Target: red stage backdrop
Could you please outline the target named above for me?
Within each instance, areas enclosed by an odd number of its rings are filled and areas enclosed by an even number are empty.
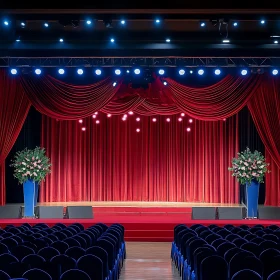
[[[140,116],[140,122],[136,121],[136,115],[129,115],[126,121],[122,121],[122,116],[113,116],[108,118],[106,114],[100,113],[96,116],[100,123],[96,124],[94,118],[86,118],[82,125],[77,121],[60,121],[44,116],[42,122],[42,143],[51,159],[52,163],[52,173],[42,185],[40,201],[174,201],[238,203],[238,185],[227,169],[233,156],[238,152],[238,128],[237,115],[224,121],[208,122],[195,120],[191,124],[188,117],[184,117],[182,122],[177,121],[180,115],[170,116],[170,122],[165,121],[168,116],[156,116],[157,122],[152,122],[153,117]],[[80,127],[86,127],[86,131],[82,131]],[[187,127],[191,128],[190,132],[185,131]],[[141,132],[135,132],[138,127]]]

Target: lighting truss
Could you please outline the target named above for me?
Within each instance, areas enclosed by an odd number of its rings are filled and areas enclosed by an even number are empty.
[[[133,57],[0,57],[0,67],[26,67],[24,68],[33,67],[135,67],[202,67],[268,67],[275,67],[280,66],[280,57],[138,57]]]

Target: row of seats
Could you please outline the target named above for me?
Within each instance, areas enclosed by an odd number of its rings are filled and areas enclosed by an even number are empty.
[[[265,227],[261,225],[250,227],[246,225],[238,226],[228,225],[221,227],[215,225],[205,226],[198,224],[188,227],[182,224],[174,227],[174,239],[171,250],[171,258],[178,270],[183,280],[209,280],[213,279],[218,280],[244,280],[242,279],[259,280],[263,279],[273,280],[280,279],[280,228],[275,225]]]
[[[28,224],[24,224],[18,227],[10,225],[3,229],[0,229],[0,280],[24,277],[30,280],[37,279],[44,280],[73,279],[77,276],[77,279],[108,280],[118,280],[123,263],[126,256],[126,251],[124,239],[124,227],[119,224],[115,224],[109,227],[104,224],[96,224],[86,229],[81,224],[76,223],[69,226],[59,223],[51,227],[45,224],[41,223],[32,227]]]

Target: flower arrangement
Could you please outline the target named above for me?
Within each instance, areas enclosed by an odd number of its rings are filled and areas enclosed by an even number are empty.
[[[28,180],[33,180],[36,182],[40,182],[45,179],[46,175],[50,173],[50,160],[45,154],[45,149],[43,148],[37,147],[32,150],[25,148],[24,150],[17,152],[12,162],[11,166],[14,167],[14,177],[18,179],[19,183],[23,183]]]
[[[266,172],[270,172],[268,169],[269,163],[265,163],[265,159],[261,152],[255,151],[252,153],[248,147],[247,147],[245,151],[238,153],[238,157],[232,159],[232,167],[227,168],[233,172],[232,176],[236,177],[238,181],[242,184],[247,184],[245,183],[251,184],[252,180],[255,180],[259,182],[259,183],[263,183],[263,180]]]

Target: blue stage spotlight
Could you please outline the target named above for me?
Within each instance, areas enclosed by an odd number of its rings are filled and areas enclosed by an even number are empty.
[[[78,69],[77,72],[77,74],[82,75],[83,73],[83,69]]]
[[[214,75],[220,75],[221,74],[221,70],[220,69],[216,69],[214,73],[216,74]]]
[[[180,69],[179,71],[179,75],[184,75],[185,74],[185,70],[184,69]]]
[[[238,26],[238,23],[237,22],[233,22],[233,26],[236,27]]]
[[[91,25],[92,23],[92,21],[91,20],[87,20],[86,23],[87,25]]]
[[[201,22],[200,25],[201,27],[205,27],[206,25],[206,23],[205,22]]]
[[[134,72],[136,75],[140,74],[140,69],[135,69]]]
[[[160,69],[158,73],[160,74],[158,75],[164,75],[165,71],[162,69]]]
[[[114,40],[116,39],[112,38],[109,40],[113,43],[116,41]]]
[[[95,74],[99,76],[100,74],[101,76],[101,72],[102,73],[100,69],[96,69],[95,72]]]
[[[245,69],[244,68],[241,72],[241,76],[242,74],[243,76],[247,75],[248,71]]]
[[[204,74],[204,70],[203,69],[199,69],[198,72],[199,75],[203,75]]]
[[[265,20],[261,20],[260,24],[261,23],[263,26],[265,24]]]
[[[120,75],[121,74],[121,70],[120,69],[116,69],[115,72],[116,75]]]
[[[17,69],[13,69],[15,68],[11,69],[11,73],[12,75],[16,75],[17,73]]]
[[[9,21],[8,20],[4,20],[3,23],[6,27],[7,26],[9,25]]]
[[[276,69],[272,70],[272,74],[275,75],[279,74],[278,73],[278,71],[279,70]]]
[[[165,80],[163,83],[166,87],[167,83]]]
[[[40,70],[42,69],[37,68],[36,70],[35,68],[35,73],[36,75],[40,75],[42,71]]]
[[[58,72],[59,74],[63,75],[65,72],[65,70],[63,69],[59,69]]]
[[[121,20],[121,24],[124,25],[125,25],[125,20]]]
[[[44,24],[44,27],[49,27],[49,25],[46,21]]]
[[[170,43],[171,41],[168,37],[166,40],[167,43]]]
[[[114,88],[117,84],[115,81],[113,84],[113,86]]]
[[[63,42],[64,41],[62,37],[61,39],[60,37],[59,42]]]
[[[160,19],[156,19],[155,22],[158,24],[161,22]]]

